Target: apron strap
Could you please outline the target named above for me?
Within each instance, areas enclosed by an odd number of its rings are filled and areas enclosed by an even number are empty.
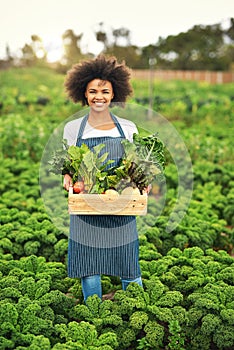
[[[122,128],[115,115],[111,113],[110,113],[113,120],[119,132],[121,137],[125,138],[125,135]]]
[[[88,119],[88,115],[89,114],[85,115],[81,123],[78,134],[77,139],[81,139],[83,135],[84,130]]]
[[[85,115],[81,123],[78,134],[77,139],[81,139],[82,138],[85,127],[88,120],[88,116],[90,115],[86,114],[88,115]],[[121,137],[125,138],[125,135],[122,128],[115,115],[111,113],[110,114],[111,116],[113,121],[117,128],[119,132]]]

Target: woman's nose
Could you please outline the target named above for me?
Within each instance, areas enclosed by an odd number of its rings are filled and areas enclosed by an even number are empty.
[[[96,92],[95,97],[95,98],[100,99],[104,98],[103,97],[103,96],[102,92]]]

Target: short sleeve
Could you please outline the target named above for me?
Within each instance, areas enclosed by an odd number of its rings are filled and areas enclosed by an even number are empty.
[[[131,142],[133,142],[133,137],[134,133],[138,133],[138,131],[137,127],[135,123],[129,120],[117,117],[118,120],[122,128],[126,138],[127,139]]]
[[[76,145],[76,144],[78,133],[80,126],[81,122],[83,118],[80,118],[69,122],[65,125],[63,135],[63,139],[65,139],[66,140],[68,145],[70,146],[72,145]]]

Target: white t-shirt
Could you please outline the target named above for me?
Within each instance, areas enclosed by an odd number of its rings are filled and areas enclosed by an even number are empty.
[[[69,122],[65,125],[64,130],[63,138],[67,140],[68,145],[76,145],[77,138],[81,123],[84,117],[74,120]],[[118,130],[117,127],[108,130],[104,130],[93,128],[87,121],[82,137],[84,139],[94,137],[101,137],[106,136],[115,137],[119,137],[120,135]],[[115,116],[117,120],[122,128],[123,131],[126,138],[127,139],[131,142],[133,141],[133,134],[138,132],[136,125],[131,121]]]

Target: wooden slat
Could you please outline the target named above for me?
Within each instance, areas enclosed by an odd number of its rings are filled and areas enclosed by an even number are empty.
[[[74,194],[69,191],[68,204],[69,214],[80,215],[147,215],[147,194],[137,195],[139,194],[122,195],[116,196],[105,194]]]

